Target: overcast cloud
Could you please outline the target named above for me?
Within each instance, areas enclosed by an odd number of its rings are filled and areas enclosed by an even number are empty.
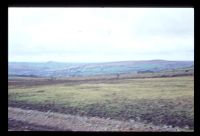
[[[9,25],[8,29],[9,33],[9,61],[31,61],[38,62],[51,61],[74,62],[98,62],[115,61],[138,60],[164,59],[167,60],[194,60],[194,12],[193,8],[9,8]]]

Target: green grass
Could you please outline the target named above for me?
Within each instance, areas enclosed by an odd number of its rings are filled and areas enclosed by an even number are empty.
[[[28,104],[42,105],[51,104],[55,105],[50,108],[56,108],[56,104],[64,108],[67,113],[72,113],[84,115],[93,116],[109,117],[117,119],[135,119],[140,116],[141,121],[152,122],[155,124],[165,124],[179,126],[183,126],[187,125],[193,128],[193,120],[194,112],[193,110],[194,86],[193,76],[186,76],[184,77],[158,78],[132,79],[124,79],[114,80],[111,82],[102,81],[97,83],[93,82],[89,82],[73,84],[60,84],[44,85],[21,88],[13,87],[14,85],[9,90],[9,101],[21,101]]]

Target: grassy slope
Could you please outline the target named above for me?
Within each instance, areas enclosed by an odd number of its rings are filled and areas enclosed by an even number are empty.
[[[137,119],[142,121],[151,122],[155,124],[165,124],[177,126],[183,126],[187,125],[193,128],[193,111],[194,84],[192,75],[185,77],[159,78],[133,79],[124,79],[114,80],[111,82],[102,81],[97,83],[93,82],[89,82],[73,84],[69,84],[65,83],[30,87],[18,88],[13,85],[9,87],[9,102],[14,101],[23,101],[24,103],[44,105],[51,105],[49,108],[53,110],[58,106],[64,108],[64,112],[68,113],[86,115],[92,116],[109,117],[117,119]]]

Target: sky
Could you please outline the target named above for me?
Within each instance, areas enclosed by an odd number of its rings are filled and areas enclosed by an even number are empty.
[[[102,62],[119,61],[142,60],[164,59],[165,60],[194,60],[194,8],[18,8],[10,8],[8,10],[8,56],[9,62],[44,62],[48,61],[69,62]]]

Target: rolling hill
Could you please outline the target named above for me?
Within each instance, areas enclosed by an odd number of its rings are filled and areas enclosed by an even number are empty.
[[[42,63],[24,62],[9,62],[8,67],[8,72],[9,76],[29,76],[50,77],[70,77],[89,76],[102,75],[119,74],[136,73],[151,72],[149,73],[159,72],[165,70],[171,70],[189,68],[193,68],[194,62],[192,61],[178,61],[156,60],[149,60],[147,61],[120,61],[116,62],[94,63],[71,63],[55,62],[51,61]]]

